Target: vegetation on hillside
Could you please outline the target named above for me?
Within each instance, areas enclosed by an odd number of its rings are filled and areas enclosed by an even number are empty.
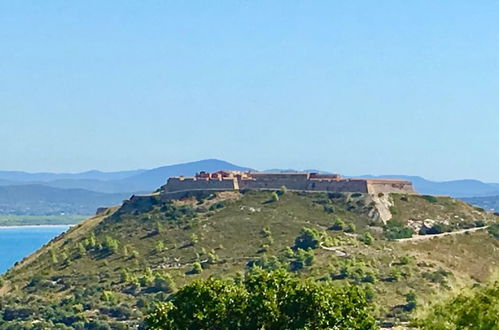
[[[426,314],[414,323],[423,329],[434,330],[468,329],[481,330],[498,329],[499,325],[499,315],[498,311],[499,301],[499,281],[492,281],[484,286],[480,286],[473,288],[467,288],[463,290],[458,294],[443,302],[431,305],[428,309]]]
[[[368,302],[362,290],[357,287],[336,288],[328,284],[307,280],[301,280],[282,270],[268,272],[254,267],[243,279],[224,280],[212,278],[201,281],[195,281],[173,294],[169,301],[158,303],[147,317],[146,322],[150,329],[292,329],[376,329],[375,319],[370,315]]]
[[[193,283],[220,283],[235,290],[247,290],[243,282],[229,279],[261,268],[268,272],[287,271],[294,280],[336,292],[350,287],[363,291],[374,317],[390,324],[411,319],[415,310],[438,293],[450,291],[456,282],[472,284],[486,280],[498,259],[494,252],[499,246],[499,240],[485,230],[466,235],[443,237],[439,239],[401,243],[386,235],[394,228],[409,228],[410,220],[432,218],[458,228],[464,223],[474,224],[478,221],[489,224],[495,221],[495,216],[478,210],[464,203],[438,197],[436,202],[415,196],[393,195],[395,226],[381,222],[373,201],[367,194],[301,193],[280,190],[276,200],[272,192],[258,192],[205,194],[178,201],[163,202],[156,196],[126,202],[121,207],[82,222],[6,273],[0,290],[1,300],[0,324],[5,327],[29,328],[35,324],[49,328],[89,328],[106,325],[114,328],[140,326],[157,302],[169,301],[187,285]],[[218,278],[203,282],[213,276]]]

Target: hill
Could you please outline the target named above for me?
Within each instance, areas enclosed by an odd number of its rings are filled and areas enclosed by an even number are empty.
[[[169,176],[192,175],[203,170],[215,171],[222,170],[248,170],[248,169],[222,161],[212,159],[161,167],[150,170],[136,170],[108,173],[97,171],[92,171],[76,174],[33,173],[0,171],[0,215],[56,215],[63,214],[90,215],[95,213],[96,208],[105,205],[118,205],[133,194],[150,192],[163,185]],[[4,178],[18,181],[8,181],[1,179]]]
[[[81,223],[8,271],[0,291],[4,308],[1,316],[5,324],[25,325],[38,320],[53,326],[58,323],[74,326],[105,323],[130,327],[140,322],[154,301],[166,299],[170,293],[194,280],[214,276],[237,276],[251,267],[259,266],[267,269],[286,268],[297,276],[327,282],[334,286],[359,285],[368,291],[375,315],[386,323],[410,319],[416,302],[422,304],[460,285],[478,283],[486,280],[499,262],[495,249],[499,248],[499,240],[488,234],[485,226],[498,220],[495,216],[452,198],[410,195],[373,196],[358,194],[279,192],[251,192],[226,192],[215,195],[199,195],[180,201],[162,202],[157,195],[135,199]],[[445,235],[425,235],[399,241],[394,239],[413,236],[414,230],[424,233],[452,232]],[[385,224],[381,218],[380,210],[388,208],[393,219]]]
[[[64,189],[83,189],[97,192],[110,193],[150,192],[154,190],[165,183],[168,177],[184,175],[185,176],[191,176],[200,171],[237,170],[245,171],[250,169],[224,161],[215,159],[206,159],[192,162],[170,165],[147,170],[134,170],[115,172],[90,171],[81,173],[70,174],[44,173],[31,173],[10,171],[0,171],[0,185],[6,185],[35,184]]]
[[[152,191],[164,184],[167,178],[173,176],[193,176],[196,172],[205,171],[213,172],[220,170],[246,170],[250,168],[215,159],[207,159],[198,161],[169,165],[147,170],[133,170],[114,172],[89,171],[81,173],[30,173],[15,171],[0,171],[0,185],[31,184],[41,184],[47,186],[64,189],[82,189],[106,193],[141,192]],[[379,176],[365,175],[356,177],[373,178],[397,178],[412,181],[416,190],[422,194],[439,195],[446,195],[458,198],[493,196],[499,195],[499,183],[486,183],[476,180],[459,180],[439,182],[431,181],[418,176],[396,175],[383,175]],[[275,168],[264,172],[297,171],[293,169],[279,169]],[[314,169],[305,171],[311,172],[330,173],[328,172]]]
[[[15,182],[31,183],[36,182],[47,182],[59,180],[103,180],[101,181],[118,180],[123,179],[134,175],[138,175],[146,170],[133,170],[113,172],[104,172],[96,170],[89,171],[78,173],[31,173],[20,171],[0,171],[0,180]]]
[[[129,187],[133,187],[132,191],[152,191],[166,182],[167,178],[174,176],[192,176],[201,171],[214,172],[221,170],[233,170],[246,171],[251,169],[243,167],[224,161],[215,159],[208,159],[192,162],[165,166],[146,171],[137,175],[132,176],[119,181],[117,183],[124,184]]]
[[[55,215],[66,214],[87,215],[94,214],[97,208],[104,205],[118,205],[125,199],[129,198],[130,194],[125,193],[111,194],[102,193],[79,189],[61,189],[49,187],[41,185],[30,184],[26,185],[0,186],[0,214],[7,215]]]

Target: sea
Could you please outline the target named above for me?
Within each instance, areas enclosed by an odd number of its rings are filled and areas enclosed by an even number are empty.
[[[57,226],[26,226],[0,227],[0,274],[4,273],[17,262],[30,255],[52,239],[58,235],[68,230],[70,226],[64,225]]]

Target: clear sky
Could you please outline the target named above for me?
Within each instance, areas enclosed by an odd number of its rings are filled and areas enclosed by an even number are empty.
[[[151,167],[206,158],[218,158],[254,168],[316,168],[348,174],[412,174],[440,180],[466,178],[499,181],[499,3],[494,1],[195,1],[0,1],[0,170],[50,171],[115,170]]]

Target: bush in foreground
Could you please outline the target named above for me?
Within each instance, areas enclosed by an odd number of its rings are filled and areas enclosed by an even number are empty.
[[[496,281],[486,286],[467,290],[445,302],[435,306],[431,306],[428,314],[417,322],[417,325],[423,329],[434,329],[438,330],[455,329],[474,329],[479,330],[498,329],[499,319],[498,309],[499,303],[499,282]]]
[[[293,278],[287,271],[280,270],[269,272],[256,268],[247,275],[241,282],[211,278],[203,281],[196,281],[188,285],[172,296],[171,301],[159,303],[145,320],[150,329],[345,329],[376,329],[375,320],[370,314],[364,292],[359,287],[335,288],[328,284]]]

